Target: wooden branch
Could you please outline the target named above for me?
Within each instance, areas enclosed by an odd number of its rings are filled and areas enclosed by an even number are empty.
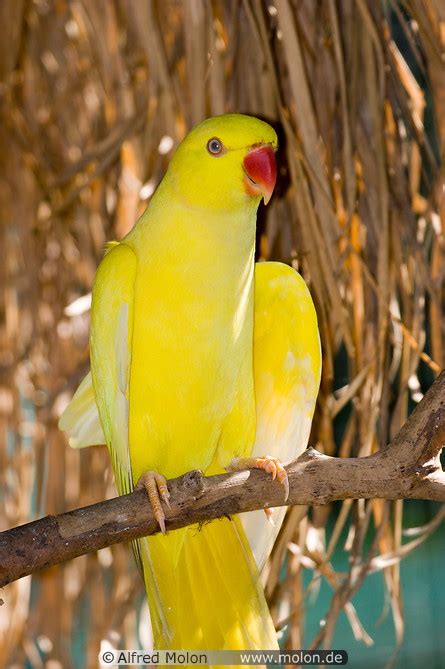
[[[287,467],[290,486],[288,504],[321,505],[348,498],[375,498],[394,499],[409,498],[445,501],[445,476],[440,464],[440,452],[445,442],[445,371],[443,371],[397,435],[387,448],[367,457],[353,458],[338,458],[326,456],[311,448]],[[119,542],[127,541],[159,532],[144,490],[138,490],[130,494],[56,516],[50,516],[0,533],[0,587],[36,571]],[[166,529],[171,530],[221,517],[262,508],[285,505],[283,487],[262,471],[248,470],[244,472],[205,477],[198,470],[169,481],[172,510],[166,510]]]

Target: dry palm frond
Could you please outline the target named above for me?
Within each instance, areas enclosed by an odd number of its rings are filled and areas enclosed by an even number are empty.
[[[171,151],[192,124],[209,115],[235,110],[262,116],[280,126],[282,179],[259,236],[258,256],[291,262],[305,275],[317,305],[324,353],[323,380],[311,442],[332,455],[364,455],[384,447],[405,420],[409,409],[444,363],[444,177],[445,133],[444,8],[440,0],[292,2],[288,0],[137,0],[69,0],[3,0],[0,4],[0,22],[4,29],[0,46],[0,193],[2,262],[0,268],[0,520],[3,529],[38,516],[86,504],[115,494],[105,449],[70,452],[56,426],[57,418],[88,365],[88,297],[96,267],[107,239],[122,238],[145,207],[168,162]],[[325,529],[334,509],[317,509],[309,516],[292,509],[269,566],[267,590],[277,624],[289,624],[289,644],[301,647],[305,597],[301,569],[308,567],[335,590],[326,624],[315,642],[328,641],[343,606],[357,638],[371,642],[349,600],[371,570],[383,569],[399,644],[403,629],[398,561],[416,544],[403,544],[403,503],[344,502],[326,548]],[[136,599],[142,588],[125,548],[120,546],[8,586],[0,612],[0,668],[28,660],[37,668],[41,656],[74,666],[64,639],[83,636],[86,667],[96,667],[99,644],[106,638],[120,647],[136,645],[136,619],[127,593]],[[345,548],[351,556],[349,573],[338,576],[329,563],[334,551]],[[364,537],[376,526],[371,552],[364,552]],[[349,528],[346,546],[339,545],[343,528]],[[287,572],[283,582],[279,577],[284,556]],[[436,130],[424,130],[434,117]],[[420,532],[422,541],[435,526]]]

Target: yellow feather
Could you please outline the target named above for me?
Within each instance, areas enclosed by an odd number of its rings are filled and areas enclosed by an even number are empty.
[[[158,192],[158,197],[125,242],[133,249],[138,261],[134,290],[132,357],[129,392],[129,447],[134,482],[144,471],[155,469],[169,478],[197,468],[208,474],[222,471],[235,455],[241,457],[249,454],[254,439],[255,416],[252,357],[255,208],[248,207],[226,212],[192,210],[179,201],[170,200],[168,209],[162,206],[168,179]],[[156,648],[219,648],[225,636],[232,648],[276,647],[273,628],[259,584],[259,576],[240,524],[217,522],[198,530],[192,528],[166,536],[148,538],[140,548],[151,612]],[[188,607],[184,593],[186,586],[193,596]],[[193,601],[195,614],[192,618],[189,607]]]
[[[108,250],[97,271],[93,291],[91,323],[90,346],[93,385],[101,422],[112,461],[117,485],[120,495],[130,492],[133,488],[130,454],[128,444],[128,386],[131,360],[134,304],[134,287],[137,265],[136,256],[130,248],[123,244],[116,244]]]
[[[289,266],[276,262],[256,263],[255,272],[254,350],[254,379],[256,406],[256,434],[252,452],[253,456],[271,455],[286,463],[298,457],[307,446],[318,393],[321,370],[321,354],[316,313],[310,293],[302,277]],[[242,515],[242,523],[253,551],[258,567],[262,568],[271,550],[285,515],[286,507],[274,509],[271,524],[261,510]]]
[[[255,269],[254,304],[254,381],[256,412],[256,427],[255,440],[250,455],[259,456],[270,454],[286,462],[296,458],[306,448],[318,391],[321,369],[321,355],[316,312],[309,292],[301,276],[291,268],[279,262],[256,263]],[[91,374],[87,374],[59,422],[60,429],[69,431],[71,447],[79,447],[106,442],[101,430],[91,382]],[[243,514],[241,521],[260,570],[263,566],[271,550],[283,519],[286,509],[281,507],[273,511],[273,526],[261,511]]]
[[[93,292],[91,343],[92,375],[96,402],[120,492],[129,490],[145,470],[155,469],[169,478],[197,468],[208,474],[221,472],[233,457],[270,453],[291,459],[305,447],[319,382],[320,352],[315,313],[304,281],[291,269],[273,262],[257,266],[254,274],[255,213],[260,199],[247,194],[244,185],[243,159],[250,147],[260,144],[276,145],[276,136],[270,125],[241,115],[227,115],[207,120],[192,131],[179,147],[164,178],[144,215],[122,243],[110,245],[98,271]],[[214,521],[201,529],[189,528],[139,541],[135,549],[145,580],[157,648],[277,648],[276,638],[259,580],[258,571],[240,519]],[[82,413],[91,420],[95,413],[75,396],[70,421],[62,416],[61,425],[78,432]],[[273,535],[259,536],[245,525],[259,563],[273,543]],[[206,150],[207,140],[216,135],[224,142],[224,154],[216,158]],[[88,442],[87,428],[81,437]]]
[[[69,437],[69,443],[72,448],[81,448],[93,445],[105,444],[106,442],[100,422],[92,384],[91,372],[89,372],[82,381],[75,393],[72,399],[60,417],[58,425],[59,429],[68,433]]]

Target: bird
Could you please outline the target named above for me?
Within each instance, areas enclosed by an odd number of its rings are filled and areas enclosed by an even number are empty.
[[[89,371],[58,422],[75,448],[105,443],[108,447],[119,494],[129,493],[136,487],[145,487],[162,532],[133,542],[133,549],[146,586],[155,649],[277,649],[277,637],[259,577],[284,517],[284,506],[271,511],[273,523],[260,511],[212,521],[201,527],[191,526],[166,533],[165,510],[171,503],[167,480],[195,469],[209,475],[253,467],[266,470],[283,484],[283,497],[287,495],[288,478],[283,464],[299,456],[307,446],[320,382],[321,353],[316,311],[307,285],[296,269],[279,262],[255,262],[256,215],[261,199],[267,204],[275,187],[277,136],[271,125],[255,117],[241,114],[225,114],[204,120],[189,132],[176,149],[165,174],[139,221],[121,241],[109,243],[97,270],[92,293]]]

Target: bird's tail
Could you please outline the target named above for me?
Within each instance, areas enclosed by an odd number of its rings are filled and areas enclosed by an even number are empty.
[[[155,649],[220,650],[278,649],[275,630],[268,609],[254,559],[239,519],[236,517],[232,520],[226,518],[213,521],[201,527],[194,526],[175,531],[165,536],[159,535],[140,540],[139,549],[142,561],[152,623]]]

